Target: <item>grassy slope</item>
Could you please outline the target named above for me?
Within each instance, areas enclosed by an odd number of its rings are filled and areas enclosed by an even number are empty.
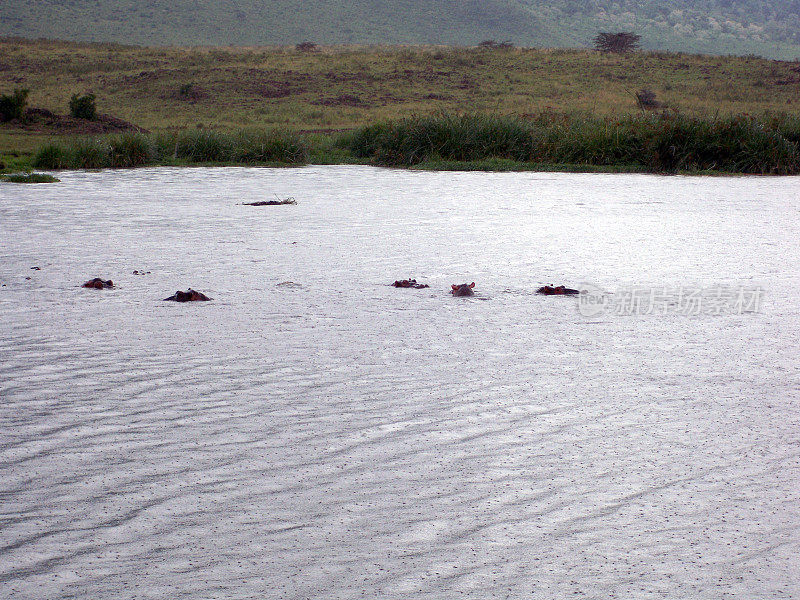
[[[210,49],[146,48],[54,42],[0,41],[0,92],[6,93],[16,87],[30,88],[29,105],[66,113],[70,95],[90,91],[97,95],[99,112],[109,113],[157,132],[202,126],[226,130],[279,126],[299,130],[342,130],[381,120],[442,111],[524,115],[542,112],[620,115],[637,111],[631,92],[646,87],[654,90],[660,100],[683,113],[702,115],[777,112],[800,113],[800,64],[746,58],[640,53],[622,56],[575,50],[527,50],[497,51],[427,47],[327,48],[318,53],[302,53],[286,48]],[[47,137],[0,125],[0,154],[28,153]],[[182,85],[194,84],[189,98],[180,95]]]
[[[147,0],[107,0],[101,3],[79,0],[0,0],[0,35],[120,42],[150,45],[244,45],[293,44],[305,39],[326,44],[364,43],[473,45],[484,39],[512,39],[517,45],[545,47],[587,47],[598,31],[634,30],[643,35],[643,47],[655,50],[677,50],[721,54],[752,54],[793,59],[800,56],[800,11],[795,0],[511,0],[214,0]]]

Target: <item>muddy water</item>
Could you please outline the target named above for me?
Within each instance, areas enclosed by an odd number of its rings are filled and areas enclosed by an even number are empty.
[[[356,167],[315,167],[300,169],[157,169],[60,174],[60,185],[0,186],[0,598],[247,598],[795,598],[800,596],[800,306],[800,207],[798,178],[692,178],[618,175],[417,173]],[[589,290],[580,297],[538,297],[533,290],[550,282]],[[214,298],[208,303],[176,304],[160,300],[190,286]],[[115,280],[114,290],[82,290],[80,283],[95,276]],[[449,297],[450,283],[477,282],[473,298]],[[394,289],[386,284],[410,276],[431,286],[423,290]],[[291,196],[296,206],[250,207],[240,203]]]

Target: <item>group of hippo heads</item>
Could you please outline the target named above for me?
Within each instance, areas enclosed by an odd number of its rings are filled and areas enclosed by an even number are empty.
[[[186,291],[176,291],[174,295],[164,299],[164,301],[186,302],[199,301],[208,301],[212,299],[200,292],[190,288]],[[573,295],[580,294],[579,290],[568,288],[562,285],[556,287],[551,284],[537,288],[536,293],[544,295]],[[450,292],[453,296],[460,297],[474,296],[475,282],[459,284],[452,284]],[[399,288],[407,288],[420,289],[429,288],[428,284],[419,283],[414,279],[395,280],[391,286]],[[114,287],[113,281],[94,278],[81,285],[85,288],[104,289]],[[135,271],[134,274],[145,274]]]
[[[202,293],[189,288],[187,291],[177,291],[174,295],[164,299],[164,301],[186,302],[195,301],[208,301],[212,299]],[[115,284],[110,280],[104,280],[100,278],[94,278],[81,285],[85,288],[102,289],[113,288]],[[146,274],[143,272],[134,271],[134,274]]]
[[[460,285],[452,284],[451,289],[451,294],[454,296],[474,296],[474,291],[475,283],[473,282],[469,284],[465,283]],[[407,288],[420,289],[429,288],[429,284],[418,283],[416,279],[411,278],[407,279],[397,280],[390,285],[397,288]]]
[[[568,288],[562,285],[558,286],[554,286],[552,284],[537,288],[536,293],[544,295],[576,295],[581,292],[576,289]],[[472,283],[452,284],[450,292],[453,296],[465,297],[474,295],[475,282]],[[396,280],[392,285],[399,288],[409,288],[420,289],[430,287],[426,284],[420,284],[414,279],[406,279],[402,280]]]

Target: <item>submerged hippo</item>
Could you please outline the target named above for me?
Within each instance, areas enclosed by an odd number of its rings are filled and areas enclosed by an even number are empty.
[[[546,285],[538,289],[536,293],[546,295],[575,295],[580,293],[580,291],[575,289],[567,288],[563,285],[559,286]]]
[[[474,292],[475,282],[468,284],[465,283],[460,285],[454,284],[451,285],[451,294],[455,296],[473,296]]]
[[[164,301],[189,302],[190,301],[209,301],[211,299],[205,295],[190,288],[185,292],[178,291],[172,296],[164,299]]]
[[[101,289],[114,287],[112,280],[103,280],[100,278],[94,278],[82,284],[82,287],[87,288]]]
[[[416,279],[406,279],[402,280],[397,280],[391,285],[398,288],[407,288],[420,289],[427,288],[430,286],[426,284],[417,283]]]

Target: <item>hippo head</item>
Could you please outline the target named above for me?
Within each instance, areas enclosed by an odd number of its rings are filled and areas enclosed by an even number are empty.
[[[211,299],[205,295],[190,288],[185,292],[178,290],[173,296],[163,299],[166,301],[185,302],[198,301],[207,301]]]
[[[87,288],[101,289],[114,287],[113,280],[103,280],[100,278],[95,278],[88,281],[83,284],[82,287]]]
[[[468,284],[465,283],[460,285],[454,284],[451,285],[451,294],[455,296],[473,296],[474,294],[473,288],[475,287],[475,282]]]
[[[576,295],[580,293],[579,290],[568,288],[563,285],[558,286],[554,286],[551,284],[538,288],[537,293],[545,295]]]
[[[405,279],[403,280],[396,280],[392,285],[398,288],[405,288],[422,289],[430,287],[428,284],[417,283],[416,279]]]

